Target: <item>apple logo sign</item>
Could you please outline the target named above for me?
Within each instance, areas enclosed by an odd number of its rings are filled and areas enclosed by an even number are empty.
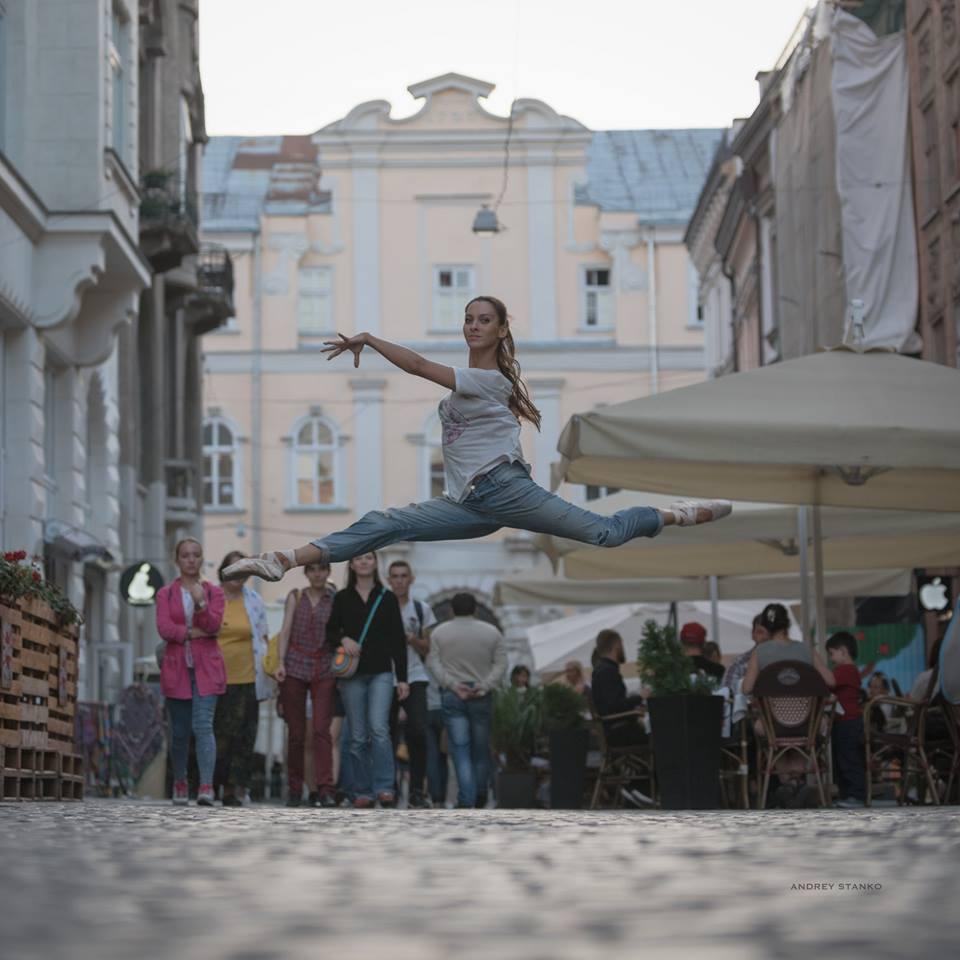
[[[935,577],[920,589],[919,594],[920,601],[925,610],[938,612],[945,610],[949,604],[947,589],[946,585],[942,582],[940,577]]]

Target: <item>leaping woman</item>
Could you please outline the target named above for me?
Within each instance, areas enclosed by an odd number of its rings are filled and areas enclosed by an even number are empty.
[[[273,582],[291,569],[305,564],[342,562],[400,541],[456,540],[483,537],[505,527],[567,538],[598,546],[615,547],[637,537],[654,537],[667,525],[691,526],[719,519],[732,512],[729,500],[677,500],[665,510],[640,505],[605,517],[573,505],[543,489],[532,479],[520,445],[520,421],[525,420],[540,428],[541,417],[522,380],[505,304],[492,296],[480,296],[466,304],[463,332],[470,353],[467,367],[451,367],[430,361],[409,349],[367,333],[324,342],[328,361],[348,351],[354,355],[354,366],[359,368],[361,351],[367,346],[405,372],[430,381],[451,391],[439,404],[446,489],[441,496],[408,507],[369,512],[347,528],[293,549],[278,550],[240,560],[224,570],[226,580],[252,574]]]

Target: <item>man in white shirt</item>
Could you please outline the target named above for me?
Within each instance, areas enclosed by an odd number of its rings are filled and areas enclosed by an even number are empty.
[[[431,806],[424,788],[427,759],[427,690],[430,678],[423,664],[430,650],[429,630],[437,623],[430,605],[410,598],[410,588],[416,580],[410,565],[406,560],[397,560],[389,565],[388,582],[398,601],[407,636],[407,670],[410,693],[402,705],[406,716],[405,737],[409,755],[410,776],[409,807],[416,808]]]

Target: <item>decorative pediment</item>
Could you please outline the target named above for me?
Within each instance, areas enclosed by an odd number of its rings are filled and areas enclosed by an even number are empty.
[[[383,100],[368,101],[354,108],[343,118],[323,128],[315,137],[315,142],[323,142],[328,134],[391,132],[441,131],[499,129],[507,125],[509,118],[489,112],[480,102],[490,96],[495,88],[495,84],[452,72],[410,85],[407,89],[413,97],[424,101],[419,111],[411,116],[399,119],[391,117],[391,103]],[[559,114],[549,105],[535,99],[517,99],[514,104],[514,125],[519,130],[526,129],[542,131],[587,131],[578,121]]]

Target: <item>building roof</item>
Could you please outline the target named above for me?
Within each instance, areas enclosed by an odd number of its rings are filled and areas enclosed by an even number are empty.
[[[685,224],[693,211],[723,134],[723,128],[679,129],[604,131],[596,132],[588,149],[587,184],[578,188],[576,198],[578,203],[595,205],[606,211],[635,213],[644,221]]]
[[[693,211],[724,133],[723,129],[680,129],[668,130],[602,131],[594,133],[587,153],[587,183],[577,186],[576,203],[596,206],[605,211],[634,213],[643,221],[667,224],[685,224]],[[329,208],[329,195],[311,193],[309,182],[319,175],[309,137],[293,136],[236,137],[211,137],[205,149],[203,164],[203,228],[212,231],[255,230],[265,207],[290,214]]]

